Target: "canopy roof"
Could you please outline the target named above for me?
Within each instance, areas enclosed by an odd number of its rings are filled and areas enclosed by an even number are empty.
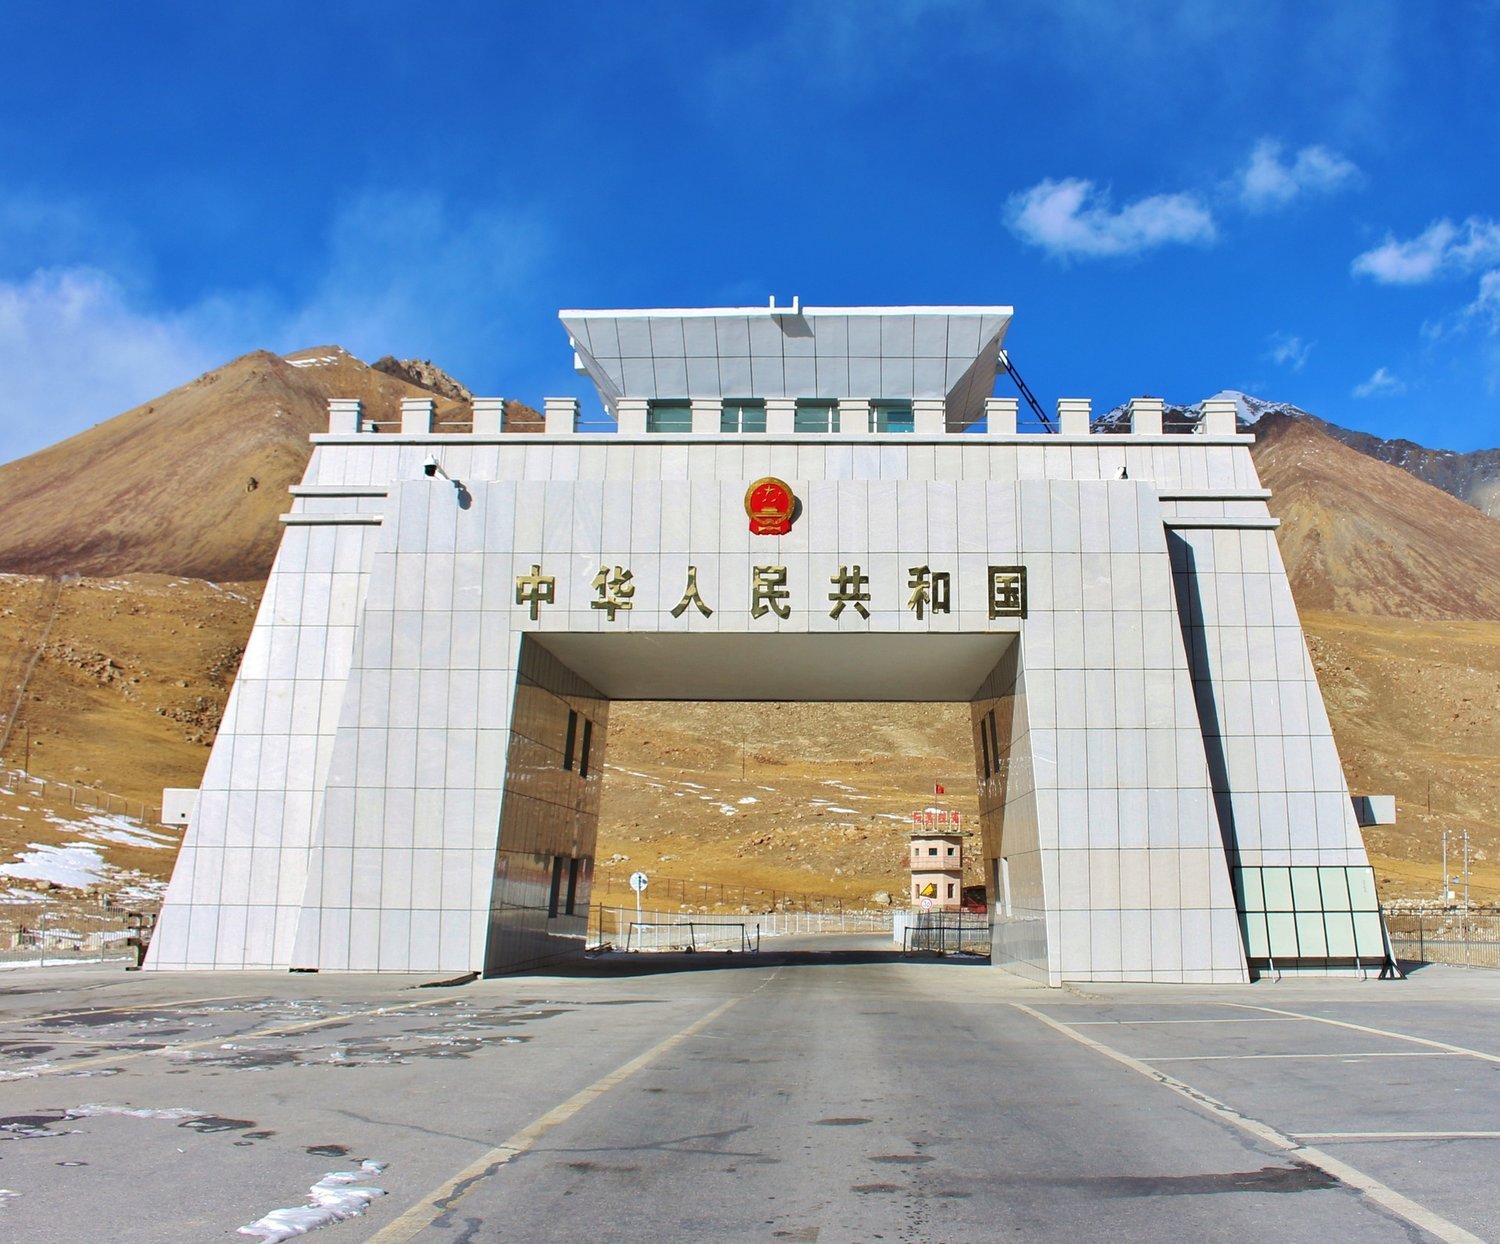
[[[672,399],[769,398],[944,399],[949,426],[964,426],[984,416],[984,400],[992,394],[1000,347],[1013,313],[1012,307],[771,307],[564,311],[558,314],[570,335],[579,368],[590,376],[611,414],[619,398]]]

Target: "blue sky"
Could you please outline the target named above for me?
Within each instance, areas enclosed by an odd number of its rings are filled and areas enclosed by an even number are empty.
[[[1227,387],[1296,403],[1336,423],[1459,451],[1500,445],[1500,14],[1497,3],[1271,3],[895,0],[650,3],[225,3],[9,5],[0,108],[0,460],[36,450],[247,351],[339,343],[369,361],[384,353],[432,358],[479,392],[523,399],[585,392],[556,319],[558,308],[763,304],[771,294],[813,305],[1005,303],[1018,313],[1007,345],[1039,397],[1091,396],[1097,412],[1141,393],[1189,403]]]

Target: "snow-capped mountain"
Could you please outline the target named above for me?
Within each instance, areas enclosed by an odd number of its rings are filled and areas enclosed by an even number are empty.
[[[1370,457],[1405,470],[1412,475],[1463,500],[1493,518],[1500,518],[1500,448],[1466,453],[1428,448],[1406,440],[1388,440],[1333,424],[1290,403],[1273,401],[1234,390],[1224,390],[1192,405],[1164,404],[1164,429],[1170,432],[1192,431],[1198,424],[1206,400],[1229,399],[1235,403],[1237,424],[1241,430],[1253,431],[1266,417],[1282,417],[1308,421],[1333,438]],[[1128,427],[1127,407],[1121,404],[1093,421],[1094,430],[1105,432],[1123,431]]]

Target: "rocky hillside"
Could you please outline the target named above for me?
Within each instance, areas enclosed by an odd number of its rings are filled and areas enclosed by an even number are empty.
[[[1228,389],[1214,396],[1235,401],[1238,426],[1260,435],[1262,419],[1291,418],[1307,422],[1334,439],[1367,456],[1400,469],[1469,504],[1490,517],[1500,518],[1500,448],[1461,453],[1444,449],[1430,449],[1405,439],[1387,440],[1339,426],[1288,403],[1271,401]],[[1163,425],[1169,431],[1191,430],[1201,418],[1203,402],[1187,405],[1166,404]],[[1106,431],[1123,430],[1127,426],[1126,409],[1122,404],[1095,420],[1095,428]]]
[[[288,508],[287,486],[301,478],[310,450],[309,433],[327,430],[327,399],[332,396],[360,397],[376,408],[397,409],[401,397],[430,396],[426,390],[368,367],[338,347],[325,347],[282,358],[264,351],[247,354],[163,396],[24,459],[0,467],[0,570],[26,574],[68,573],[101,576],[146,572],[228,581],[265,578],[280,537],[279,515]]]
[[[1282,414],[1267,414],[1256,423],[1253,455],[1263,482],[1272,492],[1271,509],[1283,522],[1277,538],[1300,608],[1417,619],[1479,620],[1500,618],[1500,524],[1439,489],[1348,447],[1308,420]]]
[[[469,391],[428,362],[388,360],[382,369],[368,366],[336,345],[279,356],[263,351],[247,354],[163,396],[35,454],[0,467],[0,572],[104,576],[150,572],[221,581],[265,579],[281,535],[278,516],[288,508],[287,487],[301,478],[311,451],[309,434],[327,429],[329,397],[359,397],[373,419],[395,422],[402,398],[435,398],[437,425],[469,426]],[[511,401],[505,410],[508,431],[541,426],[536,412]]]
[[[1439,449],[1429,449],[1404,439],[1386,440],[1317,420],[1318,424],[1332,437],[1368,456],[1397,467],[1426,482],[1467,502],[1491,518],[1500,518],[1500,448],[1463,453]]]

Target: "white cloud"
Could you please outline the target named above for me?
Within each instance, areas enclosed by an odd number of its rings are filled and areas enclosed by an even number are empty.
[[[1382,366],[1377,368],[1370,378],[1353,388],[1352,395],[1356,398],[1367,398],[1375,396],[1393,396],[1406,392],[1406,384]]]
[[[140,292],[146,285],[132,262],[58,264],[0,284],[0,435],[0,463],[22,456],[151,399],[244,352],[261,347],[283,352],[315,345],[340,344],[369,361],[385,353],[432,358],[457,375],[479,385],[525,355],[522,333],[511,317],[528,303],[524,291],[548,245],[546,229],[521,214],[482,208],[460,213],[435,194],[357,195],[332,223],[325,253],[309,263],[310,286],[292,297],[257,286],[218,291],[177,306],[150,305]],[[17,215],[0,202],[0,222]]]
[[[124,288],[108,273],[86,266],[40,269],[21,281],[0,281],[0,373],[6,377],[0,405],[3,414],[0,453],[4,460],[30,453],[88,425],[110,417],[182,383],[225,359],[189,315],[156,315],[133,306]]]
[[[1211,212],[1197,198],[1188,194],[1155,195],[1137,200],[1115,210],[1111,205],[1107,191],[1097,191],[1092,180],[1071,178],[1060,180],[1047,179],[1007,200],[1006,215],[1010,227],[1021,239],[1061,258],[1083,257],[1092,258],[1133,255],[1168,244],[1210,244],[1216,239],[1216,229]]]
[[[327,252],[314,285],[301,304],[286,312],[276,330],[283,347],[337,342],[366,360],[387,353],[432,357],[460,375],[482,364],[491,367],[508,353],[515,327],[506,316],[518,303],[549,245],[546,228],[521,212],[484,208],[461,213],[438,194],[408,193],[370,194],[356,197],[332,222]]]
[[[1481,273],[1477,295],[1457,316],[1453,326],[1461,330],[1476,320],[1481,321],[1491,334],[1500,334],[1500,268]],[[1445,334],[1449,325],[1440,325],[1428,334],[1435,339]]]
[[[1315,343],[1304,341],[1300,336],[1276,333],[1269,338],[1268,358],[1280,366],[1288,367],[1294,372],[1300,372],[1305,366]]]
[[[1390,234],[1381,245],[1357,256],[1350,265],[1354,274],[1369,276],[1382,284],[1422,284],[1451,273],[1465,273],[1500,262],[1500,223],[1486,218],[1469,217],[1460,226],[1445,218],[1435,221],[1416,238],[1400,242]]]
[[[1239,176],[1239,191],[1241,204],[1250,211],[1261,212],[1285,206],[1302,194],[1329,193],[1356,180],[1360,175],[1357,166],[1342,156],[1320,145],[1303,146],[1289,162],[1282,159],[1282,143],[1265,137],[1255,145],[1248,164]]]

